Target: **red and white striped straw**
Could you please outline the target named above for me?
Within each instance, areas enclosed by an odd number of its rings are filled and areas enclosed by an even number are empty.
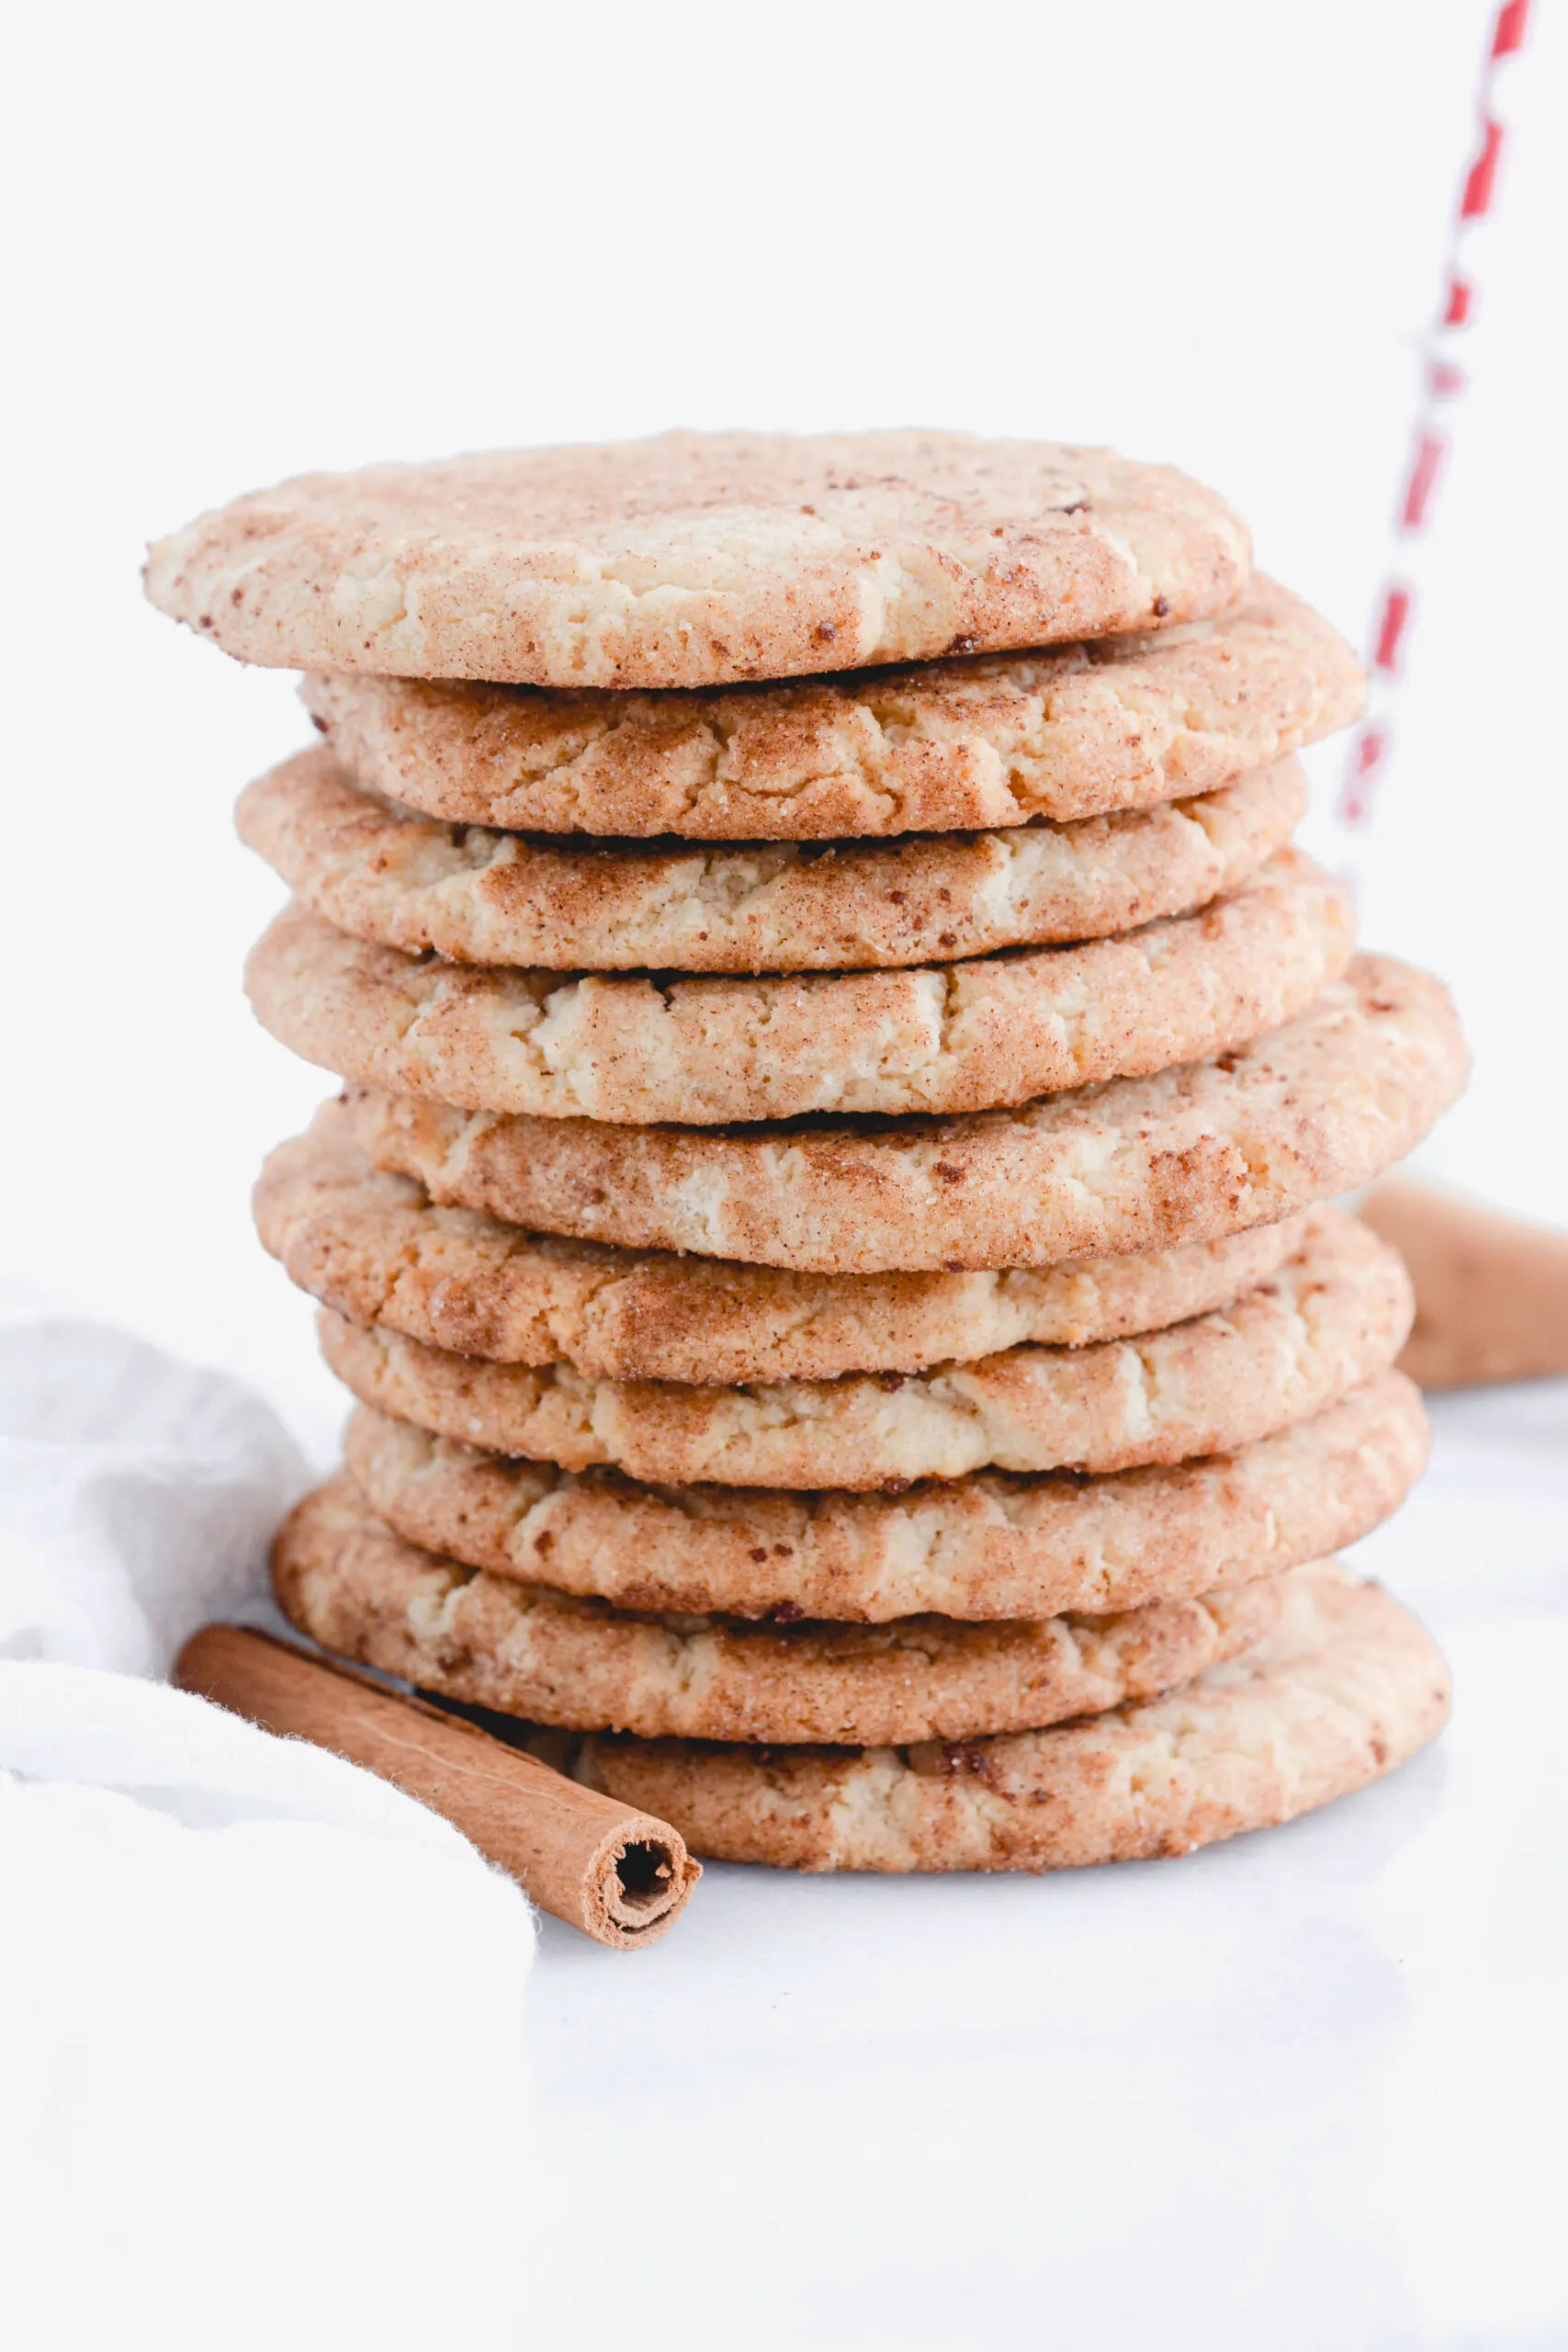
[[[1394,521],[1392,567],[1376,600],[1367,657],[1372,681],[1368,711],[1350,740],[1337,809],[1340,824],[1353,831],[1366,827],[1391,752],[1393,693],[1402,673],[1416,603],[1406,559],[1410,544],[1428,532],[1450,445],[1447,419],[1450,404],[1465,390],[1466,377],[1453,356],[1455,338],[1472,324],[1475,288],[1465,266],[1465,244],[1475,225],[1493,213],[1506,130],[1495,109],[1495,82],[1500,65],[1523,49],[1530,0],[1506,0],[1495,11],[1477,83],[1475,145],[1461,182],[1450,226],[1440,299],[1425,337],[1419,396],[1409,456]]]

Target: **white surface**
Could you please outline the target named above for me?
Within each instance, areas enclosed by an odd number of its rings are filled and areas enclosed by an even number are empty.
[[[299,467],[691,424],[930,422],[1111,440],[1213,479],[1254,521],[1261,557],[1359,638],[1377,579],[1487,9],[1484,0],[1190,1],[1090,8],[501,6],[220,9],[155,0],[141,10],[31,10],[8,49],[7,216],[27,228],[6,316],[22,359],[0,390],[17,464],[6,502],[8,1148],[0,1166],[0,1261],[149,1336],[256,1378],[322,1456],[340,1414],[298,1300],[249,1238],[243,1200],[259,1158],[327,1090],[249,1023],[236,973],[277,894],[229,831],[235,791],[305,731],[287,679],[233,668],[138,603],[141,542],[205,504]],[[1077,2346],[1513,2352],[1568,2336],[1561,2259],[1564,1944],[1560,1694],[1567,1684],[1568,1399],[1550,1389],[1448,1408],[1434,1479],[1370,1555],[1432,1618],[1459,1671],[1456,1727],[1431,1758],[1314,1822],[1181,1865],[1040,1883],[807,1883],[716,1870],[669,1943],[626,1961],[547,1928],[528,1996],[561,2214],[548,2233],[578,2298],[569,2345]],[[1550,680],[1562,662],[1561,265],[1568,12],[1546,7],[1505,96],[1515,130],[1499,218],[1475,253],[1481,318],[1425,588],[1400,747],[1364,869],[1368,935],[1450,975],[1481,1057],[1475,1090],[1429,1148],[1438,1170],[1526,1211],[1561,1217],[1564,1095],[1552,1081],[1567,814]],[[509,1996],[453,1957],[411,1989],[391,1918],[414,1881],[339,1901],[328,1872],[310,1939],[256,1943],[276,1964],[239,2030],[221,2025],[200,1967],[168,1975],[141,2062],[180,2115],[206,2085],[218,2191],[238,2165],[226,2314],[292,2297],[290,2344],[357,2343],[340,2307],[451,2246],[450,2295],[500,2255],[533,2310],[526,2199],[496,2223],[497,2166],[462,2119],[509,2121],[512,2081],[481,2054],[486,2020]],[[269,2016],[318,2037],[323,2095],[367,2101],[385,2168],[361,2176],[320,2118],[268,2108],[254,2037]],[[9,1957],[117,1981],[124,1943],[46,1874],[6,1907]],[[169,2298],[131,2284],[104,2341],[175,2343]],[[445,2133],[398,2128],[409,2085],[458,2100]],[[168,1942],[208,1962],[199,1917],[170,1907]],[[173,2218],[159,2248],[172,2275],[200,2250]],[[146,2196],[157,2168],[105,2142]],[[101,2052],[114,2026],[75,1974]]]
[[[0,1531],[0,2280],[27,2352],[111,2343],[205,2352],[220,2309],[224,2348],[481,2341],[605,2352],[632,2339],[654,2352],[819,2345],[828,2352],[1035,2342],[1199,2352],[1521,2352],[1568,2338],[1561,2115],[1568,2109],[1568,1853],[1560,1694],[1568,1684],[1568,1382],[1438,1402],[1435,1467],[1411,1504],[1360,1555],[1433,1624],[1457,1671],[1457,1719],[1441,1744],[1382,1784],[1300,1823],[1179,1862],[1043,1878],[809,1879],[714,1866],[671,1936],[644,1954],[607,1955],[547,1918],[526,2001],[533,2109],[520,2030],[534,1939],[524,1905],[445,1825],[335,1758],[268,1738],[175,1691],[51,1657],[138,1666],[165,1654],[204,1573],[201,1607],[252,1614],[259,1584],[258,1516],[276,1516],[298,1470],[260,1404],[141,1347],[56,1318],[0,1328],[0,1443],[8,1471]]]
[[[530,2007],[545,2132],[558,2157],[558,2189],[613,2216],[618,2273],[653,2282],[678,2267],[684,2286],[639,2298],[637,2343],[702,2352],[739,2344],[912,2352],[1030,2344],[1145,2352],[1545,2352],[1568,2341],[1562,2117],[1568,2110],[1568,1835],[1562,1692],[1568,1687],[1568,1383],[1438,1403],[1436,1464],[1406,1511],[1356,1555],[1427,1617],[1456,1669],[1456,1719],[1440,1744],[1386,1781],[1302,1822],[1183,1860],[1032,1879],[803,1880],[712,1867],[677,1932],[623,1968],[547,1922]]]
[[[521,2011],[535,1939],[527,1905],[449,1826],[370,1775],[300,1741],[284,1742],[150,1679],[197,1621],[255,1611],[267,1533],[299,1487],[304,1467],[279,1424],[254,1396],[101,1327],[19,1311],[0,1327],[0,2333],[21,2352],[73,2352],[106,2344],[267,2352],[279,2344],[409,2346],[508,2326],[533,2239]],[[449,2136],[464,2148],[468,2175],[427,2161]]]

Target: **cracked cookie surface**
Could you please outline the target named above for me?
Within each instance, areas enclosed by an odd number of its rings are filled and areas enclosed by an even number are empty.
[[[987,1270],[1163,1248],[1245,1230],[1358,1187],[1408,1151],[1462,1088],[1469,1061],[1448,994],[1434,978],[1386,957],[1361,956],[1303,1016],[1233,1054],[1048,1098],[1021,1108],[950,1119],[814,1123],[713,1131],[499,1116],[352,1086],[344,1097],[356,1140],[376,1165],[417,1176],[434,1199],[556,1233],[753,1262],[834,1272]]]
[[[252,1200],[262,1241],[297,1284],[354,1323],[382,1326],[434,1347],[507,1363],[570,1363],[581,1372],[618,1377],[704,1382],[831,1377],[847,1371],[909,1371],[940,1360],[976,1358],[1026,1340],[1067,1347],[1162,1327],[1224,1304],[1266,1277],[1300,1244],[1300,1220],[1139,1256],[1100,1258],[1052,1268],[953,1274],[818,1275],[538,1235],[477,1212],[436,1206],[415,1179],[376,1170],[354,1143],[344,1105],[324,1104],[310,1132],[270,1154]]]
[[[1210,795],[1061,825],[1040,821],[1005,831],[809,845],[566,842],[425,819],[352,783],[324,746],[285,762],[246,788],[236,813],[239,831],[316,914],[353,935],[416,955],[431,949],[450,961],[597,971],[768,972],[883,968],[1106,936],[1196,909],[1235,890],[1285,843],[1308,805],[1301,763],[1288,759]]]
[[[279,916],[249,957],[245,984],[256,1016],[282,1044],[340,1076],[479,1110],[642,1125],[673,1120],[697,1126],[840,1112],[879,1114],[977,1111],[1122,1075],[1138,1075],[1238,1046],[1300,1012],[1343,971],[1352,950],[1352,913],[1343,891],[1298,851],[1283,851],[1234,896],[1196,914],[1156,922],[1123,937],[903,970],[758,977],[585,976],[451,966],[355,939],[298,906]]]
[[[639,442],[495,452],[297,478],[202,515],[151,548],[144,578],[151,601],[240,659],[276,666],[567,686],[686,688],[1153,628],[1222,610],[1245,586],[1251,559],[1247,530],[1219,496],[1175,470],[1093,448],[929,431],[833,435],[673,433]]]
[[[1325,1209],[1309,1219],[1300,1249],[1269,1278],[1224,1309],[1137,1338],[1066,1350],[1028,1346],[913,1374],[846,1374],[833,1380],[716,1385],[592,1379],[561,1363],[541,1368],[504,1365],[435,1350],[379,1329],[363,1329],[323,1309],[319,1325],[326,1361],[362,1402],[447,1438],[577,1470],[607,1464],[649,1482],[862,1490],[963,1476],[976,1470],[1106,1472],[1225,1452],[1314,1414],[1392,1363],[1409,1333],[1415,1306],[1400,1258],[1346,1213]]]
[[[924,1614],[877,1626],[807,1623],[765,1625],[711,1615],[637,1614],[463,1566],[410,1544],[374,1517],[349,1476],[341,1473],[296,1509],[274,1545],[274,1589],[291,1622],[329,1648],[447,1697],[555,1724],[704,1737],[784,1742],[950,1738],[1046,1724],[1170,1688],[1252,1644],[1279,1619],[1290,1576],[1263,1577],[1230,1591],[1151,1604],[1134,1611],[969,1624]]]
[[[1428,1433],[1418,1391],[1400,1373],[1383,1372],[1314,1417],[1224,1455],[1089,1478],[978,1473],[955,1481],[919,1484],[899,1495],[644,1485],[603,1469],[579,1475],[479,1450],[360,1407],[344,1438],[348,1463],[373,1510],[410,1542],[495,1572],[636,1608],[875,1622],[928,1611],[964,1620],[1119,1610],[1247,1581],[1325,1555],[1364,1536],[1402,1501],[1425,1464]]]
[[[1311,609],[1273,582],[1256,577],[1227,613],[1176,629],[1008,655],[703,695],[555,694],[321,673],[306,679],[303,699],[346,771],[365,786],[438,820],[525,831],[725,842],[816,841],[1021,826],[1141,808],[1224,786],[1349,723],[1363,706],[1365,677],[1346,642]]]
[[[1450,1678],[1441,1654],[1417,1620],[1379,1588],[1327,1565],[1295,1571],[1279,1625],[1250,1650],[1168,1696],[1053,1728],[986,1741],[860,1748],[775,1748],[518,1731],[520,1742],[553,1767],[674,1824],[696,1851],[711,1858],[818,1871],[1032,1871],[1183,1855],[1207,1844],[1291,1819],[1371,1782],[1409,1758],[1440,1732],[1450,1711]]]

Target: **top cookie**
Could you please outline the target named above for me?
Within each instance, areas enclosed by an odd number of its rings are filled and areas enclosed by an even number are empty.
[[[1247,582],[1250,548],[1245,527],[1219,497],[1169,467],[1141,464],[1099,449],[933,431],[812,436],[675,433],[639,443],[501,452],[299,478],[209,514],[151,548],[145,579],[152,602],[243,660],[276,666],[567,686],[695,687],[1079,639],[1174,624],[1223,610]]]

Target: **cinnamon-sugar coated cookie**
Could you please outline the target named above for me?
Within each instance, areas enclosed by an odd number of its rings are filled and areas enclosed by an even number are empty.
[[[1058,825],[1043,820],[1004,831],[803,845],[564,842],[423,818],[353,784],[323,746],[285,762],[246,788],[236,814],[240,832],[316,914],[352,935],[417,955],[432,949],[450,961],[592,971],[778,972],[900,967],[1110,935],[1196,909],[1241,887],[1288,839],[1308,804],[1301,763],[1289,758],[1206,796]]]
[[[416,1180],[375,1170],[353,1141],[344,1104],[324,1104],[308,1134],[278,1148],[265,1164],[252,1202],[260,1236],[297,1284],[354,1323],[380,1326],[436,1348],[511,1363],[570,1363],[581,1373],[635,1379],[715,1382],[831,1378],[846,1372],[912,1371],[939,1361],[980,1357],[1025,1341],[1069,1347],[1161,1328],[1225,1304],[1269,1275],[1301,1242],[1300,1219],[1144,1255],[1082,1260],[1059,1267],[954,1274],[818,1275],[661,1252],[640,1252],[534,1233],[469,1210],[436,1207]]]
[[[203,515],[151,548],[145,577],[151,600],[241,659],[282,667],[573,686],[689,688],[1159,628],[1219,611],[1237,598],[1249,574],[1248,535],[1224,501],[1171,468],[1126,460],[1105,449],[908,431],[817,436],[676,433],[640,442],[495,452],[297,478]]]
[[[345,1098],[356,1141],[376,1165],[417,1176],[435,1202],[475,1208],[536,1229],[778,1266],[836,1272],[994,1269],[1166,1248],[1268,1224],[1366,1182],[1411,1148],[1463,1087],[1469,1061],[1448,994],[1435,978],[1386,957],[1363,956],[1298,1020],[1213,1059],[960,1119],[811,1123],[715,1131],[501,1116],[351,1086]]]
[[[643,1486],[610,1470],[576,1474],[472,1448],[361,1407],[350,1419],[344,1444],[351,1470],[376,1513],[412,1543],[497,1573],[637,1609],[876,1622],[931,1611],[959,1619],[1034,1616],[1067,1610],[1103,1613],[1237,1584],[1322,1556],[1366,1535],[1401,1502],[1425,1465],[1428,1432],[1418,1393],[1399,1373],[1377,1374],[1318,1414],[1221,1456],[1093,1477],[986,1472],[890,1494]]]
[[[1322,1211],[1308,1223],[1301,1249],[1272,1277],[1226,1308],[1144,1337],[1067,1351],[1027,1346],[923,1373],[726,1386],[590,1379],[561,1363],[536,1369],[457,1356],[322,1312],[319,1325],[327,1363],[363,1402],[444,1436],[576,1470],[609,1464],[650,1482],[863,1489],[960,1476],[978,1469],[1108,1471],[1227,1451],[1317,1411],[1392,1363],[1409,1332],[1415,1307],[1399,1257],[1342,1212]]]
[[[520,1733],[522,1743],[554,1767],[671,1822],[703,1856],[815,1871],[1032,1871],[1184,1855],[1201,1846],[1291,1819],[1361,1787],[1407,1759],[1442,1730],[1450,1706],[1450,1678],[1441,1654],[1417,1621],[1382,1590],[1331,1565],[1295,1571],[1280,1623],[1251,1650],[1171,1695],[1060,1726],[987,1741],[876,1747],[771,1747]]]
[[[1235,1047],[1299,1013],[1343,971],[1352,950],[1352,914],[1344,892],[1300,852],[1283,851],[1234,896],[1199,913],[1151,924],[1123,937],[907,970],[754,977],[593,976],[455,967],[354,939],[297,906],[278,917],[250,956],[245,980],[253,1010],[280,1043],[338,1075],[476,1109],[636,1125],[675,1119],[692,1126],[829,1113],[895,1114],[985,1109],[1120,1075],[1137,1075]]]
[[[714,1616],[641,1616],[461,1566],[410,1544],[378,1521],[342,1473],[295,1510],[274,1545],[274,1589],[293,1623],[328,1647],[450,1698],[574,1728],[623,1727],[644,1734],[794,1742],[957,1737],[1049,1723],[1168,1689],[1247,1647],[1278,1621],[1290,1576],[1258,1578],[1233,1591],[1156,1603],[1130,1613],[966,1624],[928,1615],[879,1625],[758,1624]]]
[[[361,785],[439,820],[536,831],[719,842],[819,841],[1070,821],[1215,790],[1352,721],[1363,704],[1365,677],[1346,642],[1309,607],[1273,582],[1255,576],[1235,605],[1209,621],[1087,643],[746,689],[658,695],[423,684],[408,678],[311,675],[303,698],[344,769]]]

